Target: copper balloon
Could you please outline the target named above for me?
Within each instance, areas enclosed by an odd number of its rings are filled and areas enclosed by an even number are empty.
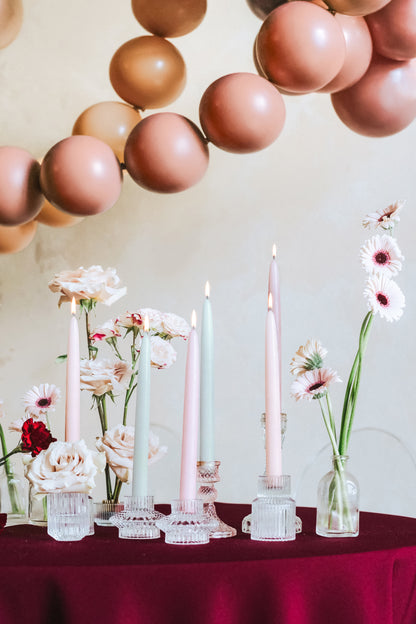
[[[26,150],[11,146],[0,146],[0,224],[8,226],[20,225],[33,219],[39,212],[44,199],[39,184],[40,165]]]
[[[201,22],[205,15],[207,7],[207,0],[132,0],[131,4],[133,13],[140,24],[147,30],[152,33],[161,37],[176,37],[185,35],[195,29]]]
[[[348,89],[336,93],[331,96],[333,106],[341,121],[354,131],[365,136],[376,137],[382,137],[394,134],[402,130],[412,122],[416,115],[416,59],[405,62],[394,61],[375,55],[368,70],[361,80]]]
[[[352,16],[366,16],[380,9],[387,4],[391,0],[330,0],[329,3],[332,9],[339,13]]]
[[[386,57],[396,60],[407,60],[416,57],[416,0],[391,0],[384,8],[370,15],[366,18],[371,34],[375,50],[380,54]]]
[[[339,24],[329,12],[310,2],[295,0],[277,7],[266,19],[259,32],[257,40],[257,56],[261,67],[270,80],[283,89],[291,92],[306,93],[318,90],[335,77],[344,63],[346,50],[345,40]]]
[[[275,141],[283,127],[285,119],[285,106],[282,96],[272,84],[263,78],[254,74],[246,73],[234,73],[219,78],[209,86],[202,96],[199,109],[199,113],[202,129],[208,140],[218,147],[230,152],[241,153],[248,153],[263,149]]]
[[[163,38],[149,35],[133,39],[126,42],[115,52],[110,63],[110,81],[117,94],[125,101],[140,109],[164,107],[174,101],[181,94],[186,82],[186,68],[183,58],[175,46]]]
[[[269,15],[271,11],[287,1],[288,0],[247,0],[247,4],[256,16],[263,20]]]
[[[76,120],[72,130],[72,135],[86,135],[93,136],[107,143],[113,150],[118,159],[122,161],[123,159],[125,143],[129,134],[134,127],[141,119],[141,115],[139,111],[125,103],[119,102],[106,101],[95,104],[84,111]]]
[[[125,150],[125,162],[127,170],[136,183],[148,190],[163,193],[172,193],[182,191],[196,184],[203,176],[207,168],[209,160],[209,154],[205,139],[196,125],[187,118],[177,114],[168,112],[154,114],[147,117],[136,126],[128,138]]]
[[[51,227],[69,227],[77,224],[83,221],[83,217],[74,216],[55,207],[49,202],[46,199],[40,212],[36,217],[36,221]]]
[[[36,221],[31,221],[22,225],[9,227],[0,225],[0,254],[10,254],[19,252],[28,246],[36,235],[37,225]]]
[[[71,214],[81,216],[93,215],[106,211],[114,205],[120,195],[122,180],[120,165],[111,148],[105,143],[94,137],[78,135],[66,138],[54,145],[48,152],[42,162],[40,177],[41,186],[46,197],[54,206]]]
[[[0,49],[7,47],[17,36],[21,27],[23,19],[23,9],[22,0],[0,0]]]
[[[347,16],[342,14],[338,14],[334,17],[338,22],[344,34],[346,45],[346,55],[344,63],[340,71],[335,78],[322,88],[319,92],[329,93],[333,93],[344,89],[356,83],[364,75],[368,68],[371,61],[373,48],[370,32],[364,18],[363,17]]]

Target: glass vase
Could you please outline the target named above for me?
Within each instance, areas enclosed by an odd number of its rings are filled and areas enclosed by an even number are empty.
[[[47,526],[47,494],[34,494],[32,486],[29,486],[29,498],[28,513],[29,523],[40,526]]]
[[[18,523],[25,520],[27,515],[27,481],[19,472],[19,465],[17,461],[14,457],[6,461],[4,465],[0,467],[0,513],[6,513],[8,524]]]
[[[112,516],[121,512],[124,510],[124,502],[117,502],[106,500],[94,503],[95,513],[95,523],[99,526],[108,526],[112,527],[115,525],[109,520]]]
[[[333,469],[323,476],[318,485],[316,531],[318,535],[325,537],[356,537],[359,533],[359,484],[355,478],[347,469],[348,456],[340,456],[334,455],[332,459]]]

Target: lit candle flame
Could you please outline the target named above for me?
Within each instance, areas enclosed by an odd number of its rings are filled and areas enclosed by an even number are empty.
[[[76,302],[75,297],[72,297],[71,306],[71,314],[74,315],[76,314]]]
[[[271,292],[269,292],[268,297],[268,309],[271,310],[272,310],[273,304],[273,297]]]
[[[149,331],[149,318],[147,314],[145,315],[144,324],[144,331],[147,332]]]
[[[196,312],[194,309],[192,312],[191,321],[191,325],[194,330],[196,327]]]
[[[208,298],[210,297],[210,285],[208,280],[205,285],[205,297]]]
[[[276,259],[276,255],[277,251],[276,244],[273,244],[272,251],[273,260],[274,259]]]

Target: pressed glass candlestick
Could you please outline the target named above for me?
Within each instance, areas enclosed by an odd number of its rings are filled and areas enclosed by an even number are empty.
[[[197,495],[203,502],[203,511],[204,515],[215,522],[215,526],[210,530],[210,538],[221,538],[232,537],[236,535],[236,529],[225,524],[218,516],[216,510],[215,503],[218,493],[215,484],[220,481],[219,472],[220,461],[200,461],[197,465],[198,474],[197,475],[197,480],[200,485]]]
[[[156,539],[160,537],[160,529],[156,525],[156,521],[163,518],[163,514],[154,509],[154,500],[153,496],[126,496],[124,499],[124,509],[110,518],[111,523],[118,527],[119,531],[119,538],[126,539]]]
[[[261,541],[290,541],[295,539],[296,535],[295,516],[296,507],[294,499],[290,495],[290,475],[261,475],[258,480],[258,494],[252,503],[251,526],[251,539]]]
[[[177,499],[172,501],[171,506],[171,514],[163,517],[156,521],[156,526],[160,528],[165,534],[165,542],[169,544],[182,545],[189,545],[204,544],[209,542],[210,532],[216,525],[216,521],[204,514],[202,499]]]

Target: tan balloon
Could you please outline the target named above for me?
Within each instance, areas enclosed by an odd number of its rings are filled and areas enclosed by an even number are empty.
[[[366,22],[363,17],[348,16],[341,14],[337,14],[335,18],[339,24],[344,34],[346,45],[346,54],[344,63],[340,71],[335,78],[322,88],[319,92],[329,93],[333,93],[344,89],[356,83],[366,72],[371,62],[373,47],[371,36]]]
[[[175,46],[165,39],[155,36],[144,36],[127,41],[116,51],[111,60],[109,70],[111,84],[119,96],[125,101],[142,110],[149,108],[161,108],[173,102],[181,93],[186,83],[186,68],[183,58]]]
[[[205,139],[196,125],[187,118],[177,114],[168,112],[154,114],[147,117],[136,126],[128,138],[125,151],[125,163],[128,172],[138,185],[149,190],[162,193],[172,193],[185,190],[197,183],[203,176],[207,168],[209,160],[209,154]]]
[[[41,210],[36,219],[37,222],[53,227],[69,227],[77,224],[83,221],[83,217],[75,216],[54,207],[51,203],[46,200],[43,205]]]
[[[44,199],[39,184],[40,165],[27,151],[18,147],[8,146],[0,146],[0,224],[8,226],[20,225],[33,219],[39,212]]]
[[[0,48],[6,48],[17,36],[21,27],[23,19],[23,9],[22,0],[0,0]]]
[[[131,4],[133,13],[137,20],[145,29],[152,33],[161,37],[176,37],[184,35],[195,29],[202,21],[206,12],[207,6],[207,0],[132,0]]]
[[[332,9],[339,13],[352,16],[365,16],[379,10],[391,0],[330,0],[329,3]]]
[[[28,246],[31,242],[36,234],[37,226],[36,220],[19,226],[13,226],[9,227],[0,225],[0,254],[10,254],[19,252]]]
[[[375,50],[380,54],[386,57],[396,60],[407,60],[416,57],[416,0],[391,0],[387,5],[377,12],[370,15],[366,18],[371,34]]]
[[[118,159],[122,162],[124,157],[124,149],[127,138],[133,128],[142,118],[140,112],[131,106],[122,102],[117,102],[108,101],[95,104],[84,111],[76,120],[72,131],[72,135],[86,135],[93,136],[107,143],[113,150]]]

